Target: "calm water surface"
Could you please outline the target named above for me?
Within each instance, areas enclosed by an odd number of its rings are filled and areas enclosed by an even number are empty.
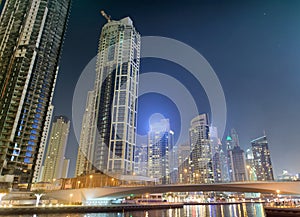
[[[249,204],[220,205],[204,205],[188,206],[184,206],[184,208],[178,209],[155,210],[145,211],[138,211],[119,213],[98,213],[76,214],[52,214],[30,215],[22,215],[22,217],[265,217],[264,209],[262,204],[253,204],[247,203]],[[10,215],[9,217],[20,217],[20,215]]]

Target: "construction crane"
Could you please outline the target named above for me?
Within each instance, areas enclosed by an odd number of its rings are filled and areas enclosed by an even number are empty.
[[[106,18],[107,21],[110,22],[111,22],[111,16],[107,15],[102,9],[101,11],[101,15]]]

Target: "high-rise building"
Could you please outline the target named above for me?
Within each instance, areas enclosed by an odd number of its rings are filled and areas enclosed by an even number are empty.
[[[146,177],[148,173],[148,144],[147,144],[141,143],[143,144],[136,145],[135,154],[135,174]]]
[[[79,145],[76,164],[75,175],[75,176],[79,176],[81,175],[90,173],[92,170],[93,154],[94,154],[93,150],[94,140],[94,127],[93,129],[95,119],[94,118],[95,113],[94,112],[94,92],[89,90],[86,103],[86,108],[83,116],[81,132]]]
[[[52,125],[49,143],[48,144],[46,156],[44,164],[43,176],[42,180],[46,182],[50,182],[54,179],[58,179],[64,177],[67,170],[66,165],[64,169],[65,159],[65,153],[67,142],[68,136],[69,134],[70,122],[67,117],[63,116],[55,116]]]
[[[244,151],[240,148],[238,135],[235,129],[231,129],[230,134],[231,135],[227,137],[226,142],[227,151],[228,155],[228,159],[230,180],[234,182],[243,181],[248,181],[248,174],[246,164],[246,160]]]
[[[189,179],[190,163],[189,165],[190,159],[190,146],[189,142],[188,142],[178,145],[177,151],[178,150],[177,158],[178,156],[178,173],[177,182],[180,183],[189,183]]]
[[[14,175],[14,181],[21,183],[31,183],[33,179],[37,179],[40,168],[42,155],[40,151],[43,136],[46,135],[47,127],[45,126],[47,118],[51,112],[51,103],[57,75],[59,62],[70,6],[70,0],[8,0],[5,3],[0,19],[0,120],[0,174],[3,175],[7,174]]]
[[[190,128],[189,132],[191,149],[191,181],[195,183],[213,183],[214,181],[213,173],[212,156],[211,145],[209,131],[209,122],[207,114],[202,114],[192,119]]]
[[[219,183],[222,182],[222,177],[221,170],[222,172],[221,161],[221,155],[222,145],[219,138],[218,137],[218,132],[216,127],[212,126],[210,128],[211,150],[212,150],[212,159],[214,175],[214,181],[215,183]]]
[[[248,175],[249,181],[256,181],[257,179],[255,170],[254,159],[253,152],[252,154],[252,150],[253,149],[249,148],[246,151],[246,155],[245,153],[246,159],[246,164]]]
[[[35,165],[35,169],[32,182],[34,183],[38,182],[42,180],[42,170],[43,166],[42,166],[44,158],[45,150],[46,148],[49,135],[51,122],[53,113],[54,107],[53,105],[50,105],[48,109],[48,110],[44,126],[43,134],[41,140],[40,146],[39,148],[37,160]]]
[[[221,178],[222,182],[230,182],[229,170],[228,161],[228,153],[223,151],[223,149],[221,149],[220,152],[220,156],[221,172]]]
[[[256,174],[258,182],[259,181],[272,181],[274,180],[273,169],[271,161],[270,151],[268,145],[267,137],[265,135],[263,136],[258,138],[251,141],[253,156],[253,160]]]
[[[100,38],[97,62],[95,86],[94,88],[95,94],[95,115],[96,125],[94,134],[95,138],[93,162],[93,169],[115,176],[132,175],[134,171],[134,158],[136,138],[136,122],[138,87],[140,56],[140,36],[134,27],[132,20],[128,17],[122,19],[118,21],[112,20],[107,16],[108,21],[102,29]]]
[[[233,178],[233,171],[232,164],[230,156],[230,151],[234,148],[232,139],[230,135],[229,134],[226,138],[225,145],[224,149],[225,149],[224,153],[226,154],[228,169],[229,182],[230,181],[234,181],[232,180]]]
[[[231,181],[235,182],[244,181],[248,181],[248,174],[246,164],[245,156],[244,152],[239,146],[235,146],[234,148],[229,151],[229,156],[231,164],[232,171],[231,176],[232,174]]]
[[[174,142],[174,132],[170,130],[169,119],[162,119],[159,121],[154,123],[150,123],[150,130],[148,134],[148,176],[156,180],[156,183],[166,184],[170,184],[172,182],[171,178],[171,174],[175,166],[171,164],[173,161],[172,150]]]

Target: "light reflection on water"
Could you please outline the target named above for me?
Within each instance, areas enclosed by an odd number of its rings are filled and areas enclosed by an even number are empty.
[[[264,209],[262,205],[263,204],[253,203],[242,204],[224,205],[202,205],[188,206],[184,206],[184,208],[172,209],[158,210],[140,211],[136,211],[120,213],[100,213],[78,214],[51,214],[29,215],[11,215],[6,217],[69,217],[265,217]]]

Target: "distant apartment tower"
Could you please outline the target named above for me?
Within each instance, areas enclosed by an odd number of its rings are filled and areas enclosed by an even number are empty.
[[[140,56],[140,35],[134,28],[132,20],[128,17],[117,21],[109,19],[102,29],[100,38],[98,55],[96,73],[95,90],[95,109],[96,125],[94,134],[95,140],[93,162],[93,169],[116,176],[128,175],[132,175],[134,171],[134,157],[136,138],[136,122],[138,87]]]
[[[219,138],[218,137],[218,132],[216,127],[212,126],[211,125],[210,129],[211,151],[212,149],[212,160],[214,176],[214,182],[218,183],[222,182],[222,176],[221,171],[222,173],[221,160],[221,155],[222,145]]]
[[[221,149],[220,152],[220,156],[221,178],[222,182],[230,182],[229,170],[228,161],[228,153],[223,151],[223,149]]]
[[[0,19],[0,120],[0,175],[10,174],[15,176],[14,181],[29,184],[38,179],[42,156],[43,152],[40,151],[42,141],[47,129],[45,125],[51,112],[50,104],[51,105],[58,69],[59,62],[70,6],[70,0],[6,0]]]
[[[190,158],[190,146],[189,142],[184,143],[180,144],[179,143],[177,150],[177,163],[178,167],[177,178],[177,183],[189,183],[189,179],[188,179],[190,171],[190,164],[189,166]]]
[[[85,111],[83,115],[82,125],[79,145],[76,164],[75,175],[76,176],[78,176],[86,174],[91,173],[93,166],[93,160],[94,150],[93,152],[94,144],[94,124],[94,120],[95,122],[94,115],[95,115],[94,110],[94,92],[89,90],[86,103]]]
[[[229,181],[233,181],[233,171],[232,164],[231,160],[230,153],[234,146],[232,140],[231,136],[229,134],[226,138],[225,145],[225,152],[227,160],[228,170]]]
[[[274,180],[273,169],[271,161],[270,151],[268,145],[267,136],[263,136],[258,138],[251,141],[253,156],[253,163],[254,165],[257,178],[258,181],[272,181]]]
[[[137,145],[136,144],[135,155],[135,174],[146,177],[148,173],[148,144],[143,144],[145,143]]]
[[[257,179],[255,167],[254,162],[254,158],[252,150],[252,148],[248,148],[245,153],[246,159],[246,164],[248,175],[249,181],[257,181]]]
[[[68,118],[64,116],[55,116],[52,125],[49,143],[48,142],[47,152],[45,157],[43,175],[42,180],[46,182],[50,182],[54,179],[65,178],[66,171],[67,171],[65,159],[65,154],[66,146],[69,134],[70,122]]]
[[[212,156],[211,145],[209,131],[209,122],[207,114],[201,114],[196,117],[191,121],[191,125],[189,131],[191,150],[191,178],[192,182],[197,183],[213,183],[214,181],[213,173]]]
[[[232,174],[231,181],[236,182],[244,181],[248,181],[248,174],[246,165],[246,161],[244,152],[239,146],[235,146],[234,148],[229,151],[229,156],[231,164],[232,171],[231,176]]]
[[[150,129],[148,135],[148,176],[156,180],[156,183],[165,184],[171,184],[171,173],[173,168],[172,161],[172,148],[174,144],[174,132],[170,130],[170,126],[169,119],[162,119],[159,121],[154,123],[150,123]]]
[[[228,157],[229,170],[230,180],[234,182],[244,181],[248,181],[248,174],[246,164],[246,160],[244,151],[240,148],[238,135],[235,129],[231,129],[230,134],[231,135],[227,137],[226,142],[227,151]]]

